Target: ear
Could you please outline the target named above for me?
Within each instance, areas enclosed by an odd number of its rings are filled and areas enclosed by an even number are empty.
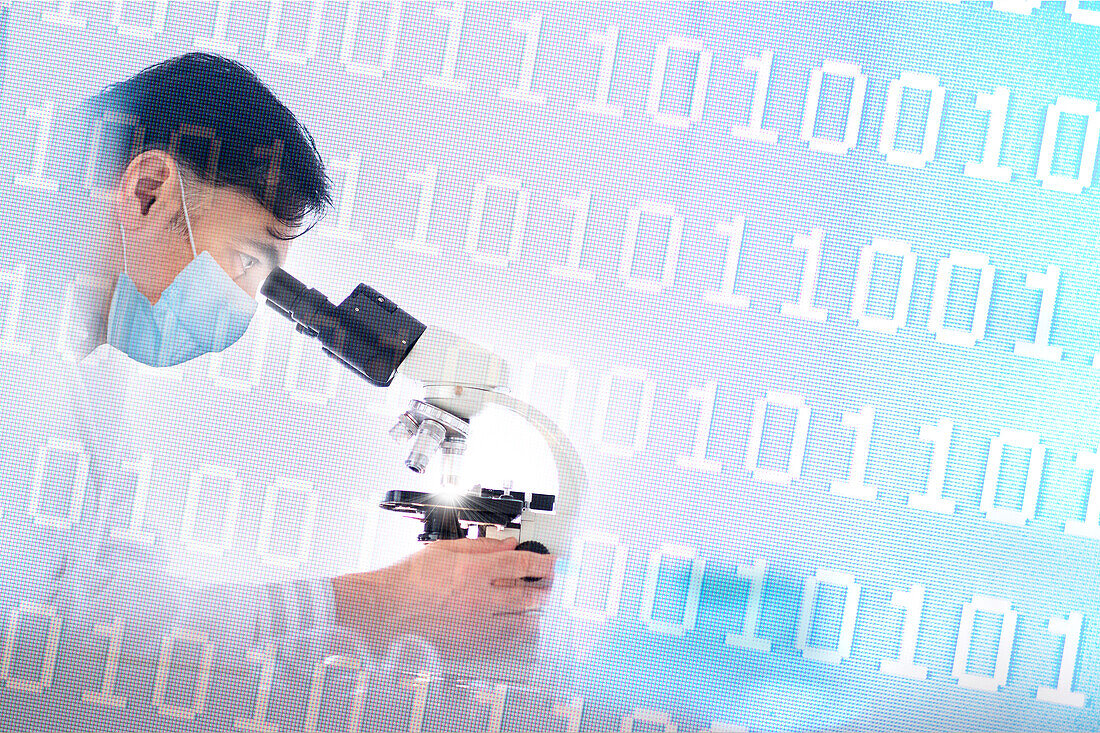
[[[117,193],[116,212],[124,229],[136,239],[143,234],[155,233],[159,236],[168,229],[181,206],[176,162],[163,150],[149,150],[138,155],[129,163],[122,175]]]

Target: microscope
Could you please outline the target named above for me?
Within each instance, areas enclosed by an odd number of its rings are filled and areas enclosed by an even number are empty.
[[[516,549],[542,553],[567,551],[573,522],[586,493],[586,478],[579,455],[555,423],[532,406],[507,394],[508,366],[498,355],[443,328],[427,327],[372,288],[362,283],[336,307],[322,293],[305,285],[281,269],[275,269],[260,288],[269,306],[296,324],[297,331],[318,340],[325,353],[377,387],[388,387],[397,372],[421,384],[424,390],[423,399],[414,399],[389,432],[396,441],[410,445],[405,465],[419,475],[437,455],[442,462],[442,484],[437,491],[391,490],[384,495],[381,507],[418,518],[423,524],[420,542],[466,537],[474,526],[479,536],[518,537]],[[468,493],[455,490],[472,418],[491,403],[514,412],[533,425],[552,452],[559,483],[557,494],[512,491],[510,486],[499,488],[475,486]]]

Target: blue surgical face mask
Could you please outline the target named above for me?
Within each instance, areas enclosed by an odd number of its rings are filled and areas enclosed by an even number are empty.
[[[185,220],[194,258],[171,282],[154,306],[138,289],[128,274],[124,230],[122,236],[124,271],[117,279],[108,317],[106,341],[136,361],[155,367],[173,366],[204,354],[223,350],[237,341],[244,333],[257,308],[257,302],[232,280],[207,251],[198,255],[194,244],[181,175],[180,182]]]

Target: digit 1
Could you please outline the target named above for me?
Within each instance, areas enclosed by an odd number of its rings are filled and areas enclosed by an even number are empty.
[[[591,32],[588,36],[588,43],[603,47],[597,78],[596,100],[583,100],[578,103],[578,110],[622,119],[624,112],[622,105],[613,105],[609,103],[610,90],[620,31],[617,25],[609,25],[604,33]]]
[[[430,685],[430,677],[426,672],[422,671],[415,676],[410,682],[413,689],[413,694],[408,729],[408,733],[421,733],[425,715],[427,699]]]
[[[1056,266],[1048,266],[1045,273],[1027,273],[1025,277],[1025,287],[1029,289],[1038,289],[1042,292],[1037,323],[1033,342],[1017,341],[1014,348],[1015,355],[1029,357],[1051,361],[1059,361],[1062,357],[1062,348],[1049,344],[1060,278],[1060,268]]]
[[[835,495],[859,499],[874,500],[877,495],[877,487],[865,483],[867,463],[874,420],[874,409],[866,405],[859,413],[843,413],[842,424],[855,432],[850,462],[849,477],[846,481],[836,480],[831,482],[830,493]]]
[[[819,228],[812,228],[808,236],[801,235],[794,237],[794,244],[795,248],[806,252],[802,275],[799,299],[797,303],[787,302],[782,305],[781,312],[785,316],[820,322],[825,322],[827,315],[826,309],[812,306],[816,291],[818,275],[821,257],[823,230]]]
[[[979,110],[989,112],[983,156],[980,162],[967,162],[963,168],[966,176],[1004,182],[1010,181],[1013,169],[1000,165],[1010,92],[1007,87],[996,87],[992,94],[978,94],[975,107]]]
[[[512,20],[511,28],[515,32],[525,34],[518,83],[516,87],[507,87],[500,90],[501,98],[540,105],[545,105],[547,100],[545,93],[536,93],[532,91],[534,71],[542,24],[543,15],[535,13],[525,20],[517,19]]]
[[[46,179],[44,173],[52,126],[55,106],[53,100],[48,100],[38,107],[30,106],[25,106],[25,115],[26,119],[38,121],[38,128],[31,163],[31,169],[29,175],[18,175],[14,177],[14,186],[51,193],[56,193],[59,189],[59,181]]]
[[[124,620],[120,617],[115,617],[111,625],[98,624],[93,628],[96,635],[106,636],[108,640],[103,680],[99,691],[83,691],[82,696],[82,702],[103,705],[119,709],[124,709],[126,704],[126,698],[115,694],[115,684],[121,653],[122,639],[124,631]]]
[[[908,507],[952,515],[955,509],[955,500],[942,498],[942,493],[945,481],[947,462],[953,427],[953,422],[942,417],[935,425],[921,425],[919,433],[919,440],[932,443],[933,447],[925,493],[911,493],[908,499]]]
[[[336,209],[336,225],[319,227],[321,235],[347,243],[361,243],[363,239],[363,232],[351,229],[351,218],[354,211],[355,198],[360,176],[361,156],[358,151],[353,151],[346,158],[333,160],[330,164],[332,168],[344,173],[340,196]]]
[[[73,339],[73,312],[76,295],[76,282],[69,282],[64,286],[62,304],[59,316],[57,337],[55,343],[56,352],[67,362],[72,363],[78,359],[78,355],[69,348]],[[87,341],[88,335],[86,330],[81,329],[80,334],[81,344]]]
[[[1079,708],[1084,707],[1086,700],[1084,693],[1072,691],[1083,622],[1083,615],[1076,611],[1071,613],[1065,618],[1051,617],[1047,623],[1050,634],[1064,636],[1063,648],[1056,687],[1039,686],[1035,697],[1041,701],[1055,703]]]
[[[750,581],[750,585],[745,614],[743,620],[743,632],[728,632],[725,637],[725,645],[756,651],[767,652],[771,650],[771,641],[756,636],[763,602],[763,589],[767,566],[763,559],[756,559],[752,565],[737,565],[737,576],[741,579]]]
[[[213,35],[208,37],[199,35],[194,38],[194,48],[223,54],[231,56],[238,52],[239,46],[236,42],[227,40],[226,36],[229,17],[229,11],[232,0],[217,0],[214,24]]]
[[[453,4],[436,6],[433,11],[434,17],[448,20],[448,27],[443,56],[442,66],[440,75],[423,77],[422,83],[427,86],[461,92],[467,91],[469,84],[468,80],[458,79],[455,76],[465,12],[466,3],[460,0],[456,0]]]
[[[261,202],[267,209],[272,207],[280,175],[283,150],[283,140],[275,139],[270,146],[255,146],[254,155],[268,160],[268,169],[265,182],[264,200]]]
[[[732,222],[721,221],[715,226],[715,230],[718,235],[726,238],[728,242],[725,264],[721,283],[717,291],[709,290],[704,293],[705,302],[727,305],[736,309],[744,310],[748,308],[750,302],[746,296],[734,293],[737,279],[745,225],[745,217],[740,215],[735,217]]]
[[[255,707],[252,718],[248,719],[242,718],[236,719],[234,724],[235,730],[242,730],[251,733],[278,733],[278,725],[265,721],[274,677],[274,649],[269,647],[264,649],[251,649],[245,654],[248,661],[261,664]]]
[[[428,244],[427,237],[429,220],[432,208],[438,173],[438,167],[434,165],[428,165],[421,171],[411,171],[406,174],[406,179],[409,183],[420,186],[420,194],[412,238],[400,238],[395,241],[395,247],[425,254],[437,254],[439,249]]]
[[[121,471],[135,472],[136,478],[134,496],[131,509],[129,526],[125,528],[118,527],[112,528],[110,534],[111,538],[117,541],[129,541],[148,546],[153,545],[155,541],[154,533],[141,531],[147,508],[150,488],[153,457],[147,452],[142,452],[138,461],[134,462],[129,461],[121,463]]]
[[[595,271],[581,268],[581,261],[590,211],[592,194],[590,190],[583,190],[575,197],[562,197],[560,206],[573,213],[569,248],[565,265],[551,265],[551,273],[556,276],[579,281],[594,282],[596,278]]]
[[[363,572],[374,568],[374,553],[380,510],[379,506],[381,495],[377,498],[373,497],[365,503],[366,515],[360,537],[360,547],[358,559],[353,570]]]
[[[1068,534],[1096,539],[1100,539],[1100,469],[1100,455],[1096,452],[1080,450],[1076,458],[1076,466],[1080,469],[1093,472],[1091,480],[1084,521],[1073,519],[1066,520],[1063,531]]]
[[[919,584],[913,584],[908,591],[897,590],[893,592],[891,605],[905,609],[905,613],[897,659],[883,659],[880,663],[880,673],[919,680],[926,679],[928,671],[926,666],[914,664],[915,653],[923,607],[925,588]]]
[[[737,125],[731,128],[731,134],[736,137],[771,144],[776,143],[778,134],[775,130],[763,130],[763,121],[773,62],[773,50],[764,48],[758,56],[745,56],[743,64],[745,70],[756,72],[753,97],[750,109],[748,126]]]
[[[722,466],[720,462],[706,458],[707,448],[710,440],[711,428],[716,397],[717,381],[709,381],[700,388],[690,390],[687,398],[700,401],[700,409],[693,449],[691,455],[677,455],[676,460],[677,465],[681,468],[713,474],[721,473]]]

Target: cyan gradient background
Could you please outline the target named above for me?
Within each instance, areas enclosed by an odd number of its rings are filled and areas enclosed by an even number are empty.
[[[1075,195],[1042,189],[1035,172],[1046,109],[1059,95],[1099,101],[1097,27],[1071,22],[1061,3],[1045,3],[1027,16],[972,3],[472,5],[466,13],[457,71],[470,88],[458,93],[428,88],[420,80],[439,69],[446,27],[427,3],[404,6],[394,66],[381,80],[350,75],[338,61],[346,6],[325,4],[315,57],[292,65],[264,51],[265,6],[232,6],[228,29],[239,60],[254,68],[309,128],[328,162],[361,155],[361,175],[347,215],[361,242],[332,236],[335,213],[292,249],[288,270],[336,299],[364,280],[422,320],[480,339],[511,361],[534,404],[560,418],[564,392],[559,371],[534,368],[537,353],[571,364],[578,380],[568,432],[587,462],[591,492],[577,534],[616,534],[629,553],[618,615],[601,625],[574,619],[557,603],[553,645],[589,708],[582,729],[617,728],[634,707],[664,710],[685,730],[718,721],[751,728],[873,727],[877,728],[1094,729],[1100,726],[1100,614],[1097,541],[1065,535],[1064,520],[1083,518],[1090,474],[1074,466],[1076,452],[1100,444],[1094,353],[1100,353],[1096,187]],[[179,379],[137,373],[124,438],[156,460],[151,528],[173,543],[188,473],[201,461],[221,461],[239,470],[246,490],[234,550],[217,565],[198,568],[181,547],[179,571],[263,581],[281,573],[256,561],[255,540],[263,489],[277,474],[311,480],[322,497],[313,553],[296,574],[332,573],[388,562],[414,548],[412,523],[374,514],[379,492],[412,481],[383,433],[412,390],[401,384],[386,395],[331,367],[311,344],[293,346],[289,328],[265,314],[221,360],[223,373],[244,378],[257,348],[266,349],[259,378],[242,394],[211,378],[208,358],[178,370]],[[76,4],[85,29],[58,28],[42,21],[46,6],[11,7],[3,97],[5,236],[0,269],[28,268],[28,297],[17,336],[31,344],[31,356],[0,354],[2,369],[33,370],[51,360],[59,297],[45,254],[67,245],[59,198],[12,185],[30,162],[37,130],[23,108],[53,99],[59,112],[102,86],[193,47],[213,27],[214,4],[171,4],[163,32],[145,40],[121,36],[111,21],[112,3]],[[907,240],[919,259],[907,326],[891,336],[862,331],[848,315],[858,251],[875,236]],[[927,328],[936,262],[955,248],[984,253],[997,270],[986,336],[973,348],[939,344]],[[977,508],[990,440],[1002,427],[1038,431],[1047,450],[1036,517],[1022,528],[989,522]],[[921,170],[887,164],[877,147],[888,82],[906,71],[936,75],[947,96],[935,160]],[[798,137],[810,70],[828,59],[860,64],[869,81],[857,146],[844,157],[812,152]],[[772,390],[800,392],[812,410],[803,474],[787,488],[753,481],[744,467],[753,402]],[[1010,599],[1019,616],[1007,685],[994,693],[964,689],[950,676],[962,606],[976,594]],[[862,587],[851,657],[836,666],[804,660],[794,644],[803,580],[820,567],[851,573]],[[647,559],[662,543],[690,544],[707,564],[696,628],[680,638],[654,634],[638,619]],[[625,289],[617,273],[627,211],[643,199],[671,204],[686,220],[674,285],[658,294]],[[655,50],[672,34],[698,39],[714,54],[703,117],[685,130],[657,126],[645,106]],[[474,185],[487,176],[515,176],[531,193],[521,256],[503,270],[475,261],[463,250]],[[593,438],[601,380],[614,368],[641,369],[654,384],[653,413],[644,450],[630,457],[608,455]],[[975,96],[1000,85],[1012,90],[1001,162],[1015,171],[1007,184],[965,177],[962,166],[982,156],[987,114],[974,109]],[[1074,687],[1089,698],[1083,710],[1038,702],[1036,688],[1055,684],[1063,640],[1046,632],[1046,619],[1075,611],[1085,616]],[[943,417],[955,422],[944,495],[957,501],[953,516],[909,510],[906,497],[924,489],[931,451],[917,431]],[[1016,357],[1012,345],[1034,335],[1039,292],[1023,288],[1025,273],[1062,268],[1051,342],[1066,350],[1059,364]],[[915,661],[931,670],[924,682],[883,676],[878,661],[896,656],[903,613],[889,600],[915,582],[927,589]],[[829,482],[847,477],[851,438],[840,414],[875,407],[867,480],[880,488],[873,503],[832,496]],[[826,232],[815,304],[830,312],[825,324],[780,316],[781,303],[797,299],[803,258],[791,241],[814,226]],[[734,571],[758,557],[769,563],[759,635],[773,641],[770,654],[725,647],[725,632],[739,629],[748,587]],[[726,250],[713,225],[739,214],[747,219],[737,290],[751,300],[745,312],[706,302],[702,293],[719,285]],[[764,127],[779,132],[774,146],[737,139],[729,130],[747,119],[754,79],[741,60],[766,48],[775,53]],[[497,90],[514,82],[523,38],[509,24],[536,12],[544,16],[533,87],[548,96],[545,107],[504,100]],[[718,384],[708,457],[724,465],[717,476],[681,469],[675,458],[692,450],[699,407],[687,393],[712,380]],[[585,189],[593,192],[583,263],[595,282],[574,282],[552,274],[566,256],[572,216],[559,202]],[[621,30],[609,101],[625,109],[621,119],[578,110],[595,92],[600,49],[585,39],[613,24]],[[411,234],[419,192],[405,177],[429,164],[440,169],[427,238],[439,251],[431,256],[394,247]],[[671,57],[661,109],[685,110],[695,62],[682,52]],[[626,441],[641,398],[637,387],[612,390],[606,437]],[[672,563],[660,574],[658,612],[675,619],[688,583],[685,566]],[[500,252],[512,208],[498,196],[487,207],[481,247]],[[646,217],[639,240],[637,271],[657,271],[665,228]],[[991,672],[998,624],[979,616],[970,671]],[[839,595],[824,591],[812,641],[831,645],[839,623]],[[310,6],[286,5],[279,43],[289,49],[302,45]],[[284,382],[300,348],[302,385],[314,389],[333,378],[331,398],[305,404]],[[363,55],[376,53],[387,5],[367,5],[361,16]],[[1000,502],[1019,502],[1024,459],[1007,450]],[[829,83],[822,98],[822,133],[833,136],[847,88]],[[1066,117],[1055,170],[1071,166],[1085,126]],[[598,596],[609,559],[594,555],[581,578],[581,597]],[[27,478],[5,475],[5,506],[19,513]],[[950,314],[966,313],[974,288],[960,273]],[[545,713],[516,711],[515,728],[550,726]],[[153,6],[124,5],[124,18],[145,24]],[[924,97],[905,96],[909,120],[923,117]],[[783,433],[783,415],[769,412],[769,442]],[[899,145],[913,146],[913,124],[902,121]],[[544,481],[521,470],[511,477],[520,485]],[[488,437],[514,454],[505,431]],[[765,461],[781,450],[765,441]],[[5,394],[13,409],[34,409]]]

